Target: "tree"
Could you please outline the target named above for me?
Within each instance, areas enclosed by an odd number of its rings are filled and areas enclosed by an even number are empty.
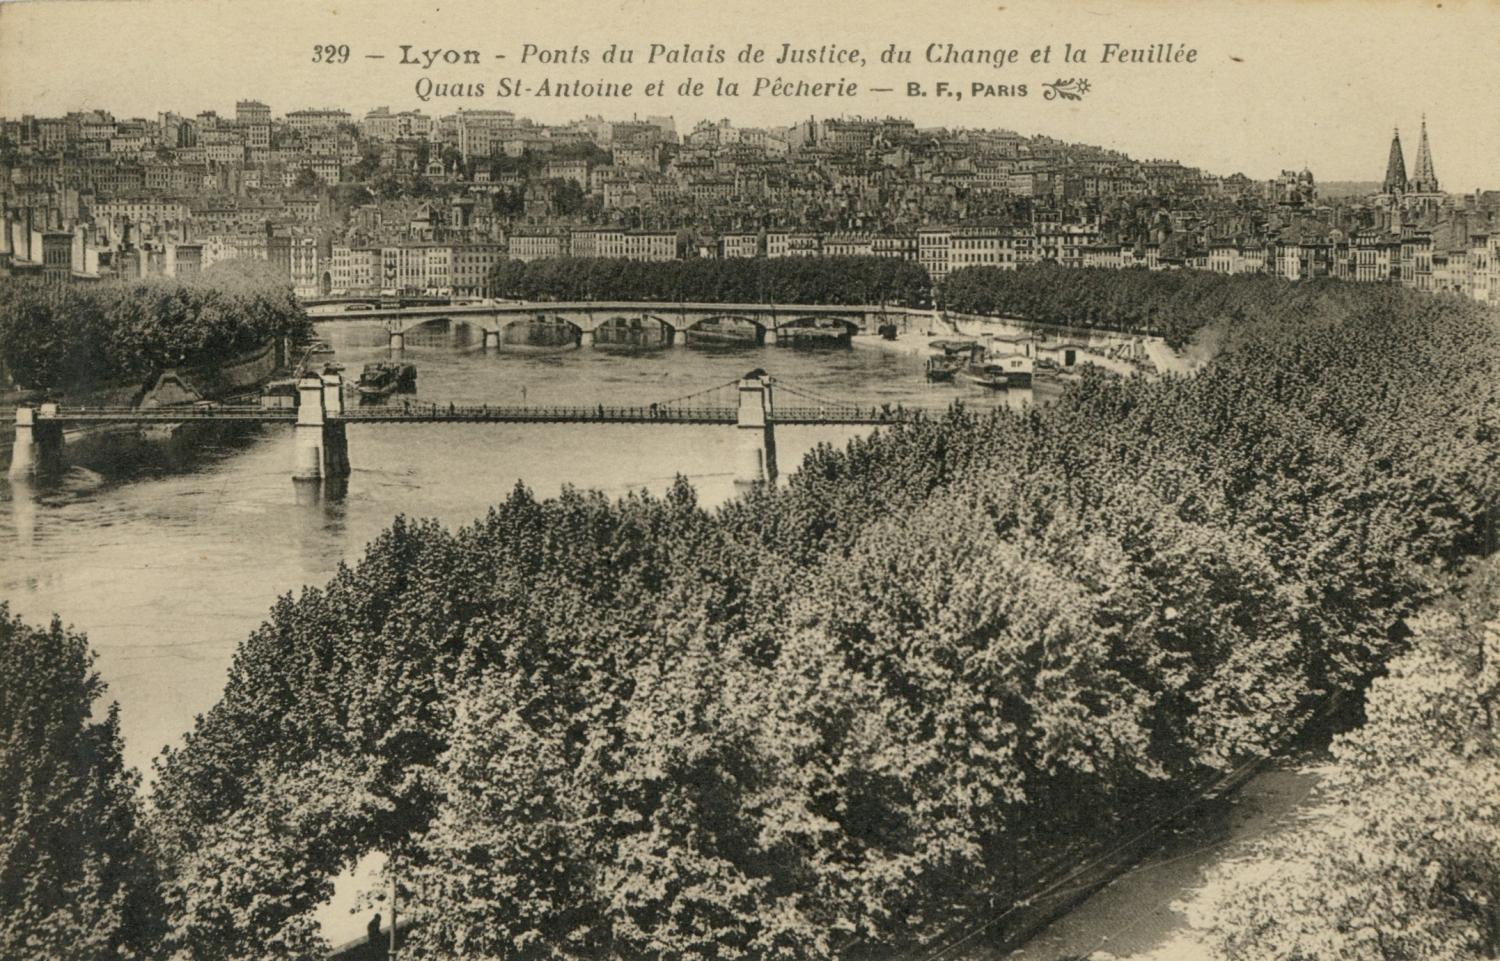
[[[1279,740],[1328,691],[1370,689],[1368,730],[1341,748],[1382,812],[1331,852],[1305,837],[1290,854],[1328,856],[1303,875],[1361,879],[1356,852],[1376,841],[1381,881],[1358,890],[1360,911],[1423,919],[1423,939],[1400,943],[1412,958],[1485,943],[1493,923],[1495,643],[1449,643],[1407,662],[1399,623],[1446,590],[1483,543],[1482,518],[1500,498],[1500,331],[1478,306],[1381,290],[1146,274],[1118,281],[1099,271],[1072,292],[968,274],[969,295],[1025,310],[1232,318],[1219,353],[1195,378],[1122,379],[1089,372],[1053,406],[1023,413],[953,410],[814,451],[785,487],[763,487],[709,515],[680,483],[664,498],[565,493],[540,502],[523,489],[460,532],[400,519],[325,587],[282,599],[237,653],[224,697],[162,761],[153,797],[177,950],[202,956],[292,955],[308,948],[308,917],[335,873],[372,849],[397,857],[413,956],[823,957],[912,952],[994,915],[990,897],[1027,896],[1029,867],[1075,856],[1058,839],[1107,838]],[[926,279],[915,265],[859,260],[670,262],[559,259],[499,265],[496,284],[525,297],[610,293],[625,299],[837,298]],[[147,358],[217,338],[218,305],[164,286],[117,302],[122,357]],[[1312,883],[1255,891],[1237,914],[1247,957],[1277,943],[1252,923],[1266,905],[1293,914]],[[1336,924],[1354,911],[1325,883],[1306,903]],[[1396,801],[1415,792],[1440,802],[1429,808]]]
[[[694,300],[712,302],[759,302],[768,300],[784,304],[864,304],[874,302],[918,304],[930,294],[930,281],[925,269],[916,264],[888,258],[866,257],[830,257],[824,258],[728,259],[647,262],[586,258],[545,259],[495,272],[490,285],[505,296],[642,300]],[[570,181],[552,181],[554,202],[575,209],[571,204],[586,202],[578,186]]]
[[[238,291],[273,290],[290,287],[290,281],[284,270],[280,270],[269,261],[251,257],[234,257],[217,261],[204,270],[200,275],[205,283],[217,288]]]
[[[0,603],[0,708],[0,955],[9,958],[64,957],[103,961],[152,957],[163,922],[149,840],[141,826],[137,797],[138,775],[123,765],[117,705],[110,705],[100,717],[93,714],[104,691],[84,636],[65,629],[55,618],[46,629],[30,628]]]
[[[351,208],[365,205],[374,202],[374,197],[369,188],[362,184],[343,183],[332,188],[331,194],[334,205],[339,208]]]
[[[321,182],[311,168],[307,167],[303,167],[299,171],[294,179],[293,188],[299,191],[308,191],[316,189]]]
[[[1440,961],[1478,961],[1500,955],[1500,673],[1500,621],[1495,614],[1500,565],[1491,561],[1458,603],[1451,602],[1418,618],[1413,650],[1392,662],[1389,676],[1373,682],[1366,699],[1366,724],[1335,741],[1335,765],[1325,781],[1321,803],[1312,817],[1258,845],[1248,858],[1219,869],[1211,879],[1210,894],[1194,910],[1195,922],[1230,961],[1390,961],[1412,957]]]
[[[562,216],[571,216],[579,212],[584,205],[585,197],[582,187],[575,180],[554,178],[544,182],[545,187],[549,190],[551,203],[555,213]]]
[[[366,181],[372,179],[381,166],[384,149],[378,141],[366,140],[360,144],[360,159],[351,167],[351,175],[355,181]]]
[[[271,337],[305,338],[311,325],[295,298],[288,280],[263,261],[236,259],[215,264],[193,281],[158,279],[61,288],[28,280],[0,281],[0,352],[19,384],[65,391],[86,390],[101,384],[144,380],[166,368],[179,365],[212,366],[264,345]]]
[[[399,198],[404,192],[404,188],[400,179],[393,173],[387,172],[379,175],[373,185],[374,194],[381,199],[388,200]]]

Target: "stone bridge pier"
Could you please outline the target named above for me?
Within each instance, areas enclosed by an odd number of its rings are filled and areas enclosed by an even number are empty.
[[[749,372],[739,381],[736,430],[737,446],[735,483],[737,487],[748,487],[763,483],[774,484],[778,476],[774,430],[774,414],[772,388],[772,379],[762,369]]]
[[[350,472],[346,429],[341,417],[343,410],[342,376],[335,374],[307,373],[300,379],[297,386],[299,398],[294,434],[294,457],[293,478],[297,481],[319,481],[325,478],[345,478]]]
[[[15,479],[30,479],[40,471],[52,470],[60,463],[63,440],[62,424],[40,419],[39,415],[56,414],[56,404],[43,404],[40,408],[25,406],[17,407],[15,413],[15,436],[8,476]]]

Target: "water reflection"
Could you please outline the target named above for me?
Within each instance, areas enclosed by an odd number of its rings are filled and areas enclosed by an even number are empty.
[[[595,346],[617,345],[636,348],[661,348],[671,346],[672,329],[654,318],[636,318],[616,317],[601,323],[594,333]]]
[[[219,698],[235,646],[262,621],[279,594],[323,583],[401,513],[455,526],[472,522],[522,481],[542,496],[554,496],[564,484],[598,488],[614,496],[642,487],[661,494],[679,473],[688,476],[709,508],[733,497],[734,430],[712,426],[616,425],[354,425],[347,428],[352,476],[309,484],[292,483],[293,433],[286,425],[191,425],[178,430],[97,430],[67,438],[58,470],[0,488],[0,595],[31,621],[43,624],[55,612],[89,634],[109,696],[120,701],[128,762],[150,776],[149,761]],[[428,324],[409,333],[402,357],[419,368],[414,403],[644,405],[729,381],[758,366],[816,395],[863,406],[898,405],[941,410],[957,399],[977,408],[1022,400],[968,386],[928,384],[920,358],[861,347],[819,351],[757,347],[755,325],[727,323],[690,333],[684,348],[662,349],[645,324],[615,327],[591,348],[580,348],[572,325],[522,322],[503,329],[498,350],[485,351],[482,332],[467,324]],[[322,324],[320,329],[350,376],[388,355],[388,333],[378,322]],[[787,426],[776,430],[781,470],[788,474],[817,443],[841,444],[869,428]],[[9,457],[8,437],[0,440],[0,457]]]
[[[11,478],[7,484],[11,511],[11,521],[16,546],[20,548],[27,547],[34,543],[36,534],[37,512],[37,493],[34,483],[24,478]]]
[[[733,497],[734,430],[710,426],[612,425],[355,425],[347,428],[352,476],[305,486],[292,483],[293,433],[286,425],[192,424],[172,431],[108,430],[68,436],[58,469],[0,489],[0,596],[27,618],[44,623],[55,612],[89,633],[111,695],[122,703],[129,762],[141,768],[218,698],[234,646],[262,620],[277,594],[326,581],[341,561],[353,560],[398,512],[460,526],[481,516],[520,481],[549,497],[566,484],[598,488],[615,497],[637,487],[662,492],[679,473],[688,476],[708,507]],[[512,324],[498,350],[484,351],[482,333],[466,323],[415,330],[403,355],[419,369],[414,403],[646,405],[727,382],[758,366],[815,394],[854,404],[944,408],[957,398],[974,407],[1005,403],[1007,398],[960,386],[927,384],[920,358],[862,348],[832,351],[770,350],[745,340],[695,341],[671,350],[652,344],[647,324],[619,328],[623,343],[579,349],[570,325]],[[323,324],[321,330],[348,373],[387,356],[388,334],[378,323]],[[785,475],[818,443],[840,444],[869,428],[803,427],[777,429],[778,458]],[[0,440],[0,458],[9,457],[9,437]]]

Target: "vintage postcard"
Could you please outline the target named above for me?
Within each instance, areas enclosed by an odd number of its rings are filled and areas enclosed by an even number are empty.
[[[1326,961],[1500,958],[1500,107],[1500,6],[1488,1],[889,0],[11,0],[0,5],[0,960],[97,961],[710,961]]]

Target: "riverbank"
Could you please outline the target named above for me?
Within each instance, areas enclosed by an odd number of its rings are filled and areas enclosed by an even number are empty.
[[[345,498],[301,499],[290,474],[295,458],[293,431],[285,426],[249,429],[243,437],[212,439],[188,456],[173,444],[114,435],[67,449],[68,471],[39,481],[20,499],[0,475],[0,594],[35,623],[46,623],[55,611],[90,636],[110,698],[121,703],[127,762],[152,779],[151,760],[219,700],[237,644],[261,624],[281,593],[324,583],[388,527],[396,514],[436,519],[452,529],[471,524],[521,481],[541,496],[555,496],[566,485],[598,489],[615,498],[646,488],[660,497],[680,474],[691,480],[703,505],[712,508],[734,499],[735,430],[720,426],[514,425],[451,424],[430,427],[358,425],[348,428],[353,471]],[[958,392],[926,384],[919,360],[879,350],[811,350],[731,345],[652,350],[468,350],[436,345],[407,347],[406,358],[420,367],[416,400],[477,405],[648,404],[729,382],[753,367],[765,367],[779,379],[855,406],[945,409]],[[873,427],[782,426],[777,429],[778,463],[787,476],[821,443],[840,447]],[[318,328],[349,371],[389,357],[383,329],[331,324]],[[360,884],[354,883],[320,915],[335,943],[359,935],[369,915],[350,915]],[[974,391],[965,400],[973,408],[996,406],[1006,399]],[[14,429],[0,433],[0,445],[8,445]]]
[[[1329,770],[1331,741],[1349,720],[1338,698],[1313,717],[1282,751],[1267,759],[1253,760],[1217,782],[1181,817],[1170,818],[1148,835],[1148,846],[1132,852],[1129,841],[1119,847],[1124,857],[1112,868],[1106,860],[1082,871],[1072,886],[1074,906],[1011,943],[1012,949],[985,955],[1015,961],[1219,961],[1203,940],[1201,906],[1214,894],[1207,880],[1213,870],[1243,858],[1256,844],[1291,828],[1318,804],[1318,791]]]
[[[1321,777],[1322,754],[1309,754],[1273,762],[1249,780],[1211,816],[1182,827],[1163,845],[1065,915],[1050,923],[1021,947],[1004,955],[1007,961],[1054,961],[1074,958],[1107,961],[1213,961],[1189,917],[1189,906],[1201,896],[1207,869],[1242,856],[1253,843],[1288,827],[1310,806]]]

